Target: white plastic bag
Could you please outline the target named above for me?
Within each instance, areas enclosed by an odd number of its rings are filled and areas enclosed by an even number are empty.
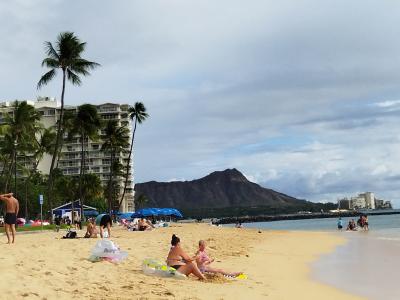
[[[108,260],[112,262],[119,262],[127,258],[128,254],[127,252],[123,251],[120,250],[118,246],[110,240],[99,240],[94,247],[91,252],[91,254],[92,259],[93,262],[95,257],[104,259]]]

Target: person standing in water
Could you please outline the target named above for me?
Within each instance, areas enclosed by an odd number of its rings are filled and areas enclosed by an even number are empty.
[[[8,241],[8,244],[13,243],[14,243],[16,230],[15,228],[17,216],[19,211],[19,204],[18,200],[14,197],[13,198],[13,193],[10,193],[6,194],[0,195],[0,200],[4,201],[6,205],[5,225],[5,229]],[[11,241],[11,237],[12,235],[12,239]]]
[[[343,226],[343,222],[341,217],[339,217],[337,224],[338,230],[342,230]]]

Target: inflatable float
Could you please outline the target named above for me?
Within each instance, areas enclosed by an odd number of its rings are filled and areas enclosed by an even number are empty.
[[[161,277],[171,277],[177,279],[187,279],[186,275],[180,273],[175,269],[166,265],[166,264],[154,259],[146,259],[143,261],[142,268],[144,273],[148,275],[156,276]]]

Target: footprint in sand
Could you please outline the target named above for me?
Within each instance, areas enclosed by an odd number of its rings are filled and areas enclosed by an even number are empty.
[[[124,286],[120,286],[124,289],[127,289],[132,290],[133,288],[133,286],[130,286],[126,285]]]

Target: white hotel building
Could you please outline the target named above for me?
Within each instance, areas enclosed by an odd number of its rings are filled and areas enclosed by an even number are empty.
[[[101,138],[97,141],[89,141],[85,147],[86,153],[85,172],[97,174],[103,183],[103,186],[107,184],[110,172],[110,155],[100,151],[102,144]],[[58,167],[61,169],[64,175],[78,175],[80,171],[81,160],[80,145],[79,137],[68,140],[65,135]],[[56,127],[56,122],[59,117],[60,107],[60,103],[52,98],[44,97],[46,98],[39,98],[35,101],[27,101],[27,103],[35,107],[41,115],[41,123],[47,128],[52,127]],[[128,114],[128,104],[103,103],[105,104],[96,105],[99,114],[103,120],[108,120],[113,119],[118,120],[120,126],[127,125],[127,128],[131,131],[130,120]],[[125,196],[121,206],[123,212],[134,211],[133,168],[131,164],[131,171]],[[14,101],[0,102],[0,123],[5,113],[13,114],[13,107]],[[51,156],[46,154],[38,166],[38,170],[47,175],[51,164]],[[125,166],[127,162],[128,154],[120,154],[115,157]],[[124,177],[119,177],[121,190],[121,195],[124,184]],[[76,110],[78,106],[65,106],[64,110]],[[24,158],[18,158],[20,164]],[[26,164],[31,163],[26,160]],[[70,201],[73,199],[64,199]],[[130,139],[132,133],[130,132]]]

